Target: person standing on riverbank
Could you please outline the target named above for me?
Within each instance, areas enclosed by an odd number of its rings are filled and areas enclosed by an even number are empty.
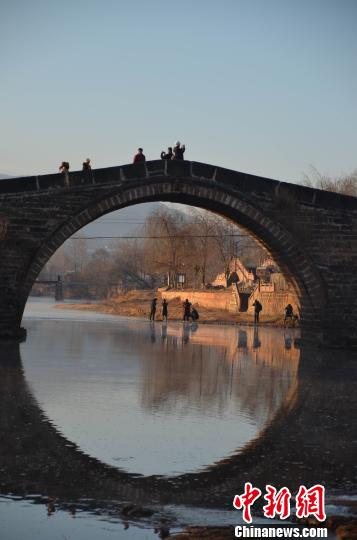
[[[155,321],[156,308],[157,304],[157,298],[154,298],[151,303],[150,320],[151,321]]]
[[[162,315],[164,321],[165,319],[167,323],[168,315],[168,304],[166,300],[167,299],[164,299],[162,305]]]
[[[191,314],[191,304],[187,298],[183,304],[184,312],[183,317],[183,321],[189,321]]]
[[[293,320],[293,308],[291,304],[289,303],[285,308],[284,325],[285,326],[288,319]]]
[[[259,324],[259,315],[263,308],[261,303],[256,299],[254,303],[253,302],[254,312],[254,322],[255,324]]]

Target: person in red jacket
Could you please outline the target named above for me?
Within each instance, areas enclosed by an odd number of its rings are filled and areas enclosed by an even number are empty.
[[[146,159],[144,153],[143,155],[143,150],[142,148],[138,148],[138,152],[135,155],[133,161],[134,165],[136,163],[145,162]]]

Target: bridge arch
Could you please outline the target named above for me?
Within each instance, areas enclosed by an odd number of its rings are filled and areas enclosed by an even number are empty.
[[[148,181],[148,177],[142,175],[139,167],[132,165],[132,176],[130,180],[111,185],[98,196],[89,197],[80,208],[76,208],[68,218],[48,234],[40,247],[34,254],[25,276],[20,285],[20,321],[29,294],[38,274],[49,259],[62,244],[81,228],[98,218],[113,211],[133,205],[153,201],[166,201],[185,204],[209,210],[230,220],[245,229],[275,259],[294,291],[305,328],[316,335],[321,323],[323,310],[326,300],[326,293],[324,284],[315,265],[290,231],[253,202],[243,193],[218,184],[213,180],[207,181],[191,173],[179,177],[175,174],[162,174]],[[81,185],[73,188],[72,196],[81,195]],[[135,168],[139,174],[135,178]]]

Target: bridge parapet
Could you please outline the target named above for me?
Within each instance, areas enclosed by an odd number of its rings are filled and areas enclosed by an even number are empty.
[[[267,198],[289,198],[298,203],[321,207],[348,210],[357,210],[357,198],[345,195],[291,183],[276,180],[193,161],[177,161],[155,160],[142,163],[94,169],[90,172],[78,171],[69,172],[69,186],[66,185],[64,174],[58,173],[8,179],[0,181],[0,199],[13,194],[48,191],[62,189],[69,190],[92,185],[113,184],[120,184],[130,181],[146,179],[151,180],[158,178],[166,177],[171,180],[175,178],[179,181],[183,178],[190,179],[196,183],[209,181],[245,193],[265,194]]]

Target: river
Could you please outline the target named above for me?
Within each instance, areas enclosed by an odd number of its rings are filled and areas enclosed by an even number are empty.
[[[58,309],[50,299],[31,299],[27,304],[23,323],[27,330],[27,339],[18,347],[10,345],[2,351],[2,429],[0,517],[2,540],[31,539],[157,538],[154,528],[167,527],[174,531],[190,524],[218,525],[243,523],[240,514],[229,507],[241,477],[262,485],[267,481],[295,486],[309,478],[329,486],[331,512],[338,506],[340,512],[351,512],[348,501],[354,501],[356,467],[352,465],[356,440],[354,423],[348,412],[352,407],[343,396],[351,392],[351,381],[356,374],[356,361],[341,352],[333,356],[299,349],[296,345],[299,330],[289,329],[226,326],[171,322],[167,324],[87,312]],[[279,433],[285,437],[278,448],[271,447]],[[336,380],[336,357],[342,367]],[[346,463],[341,467],[340,455]]]

